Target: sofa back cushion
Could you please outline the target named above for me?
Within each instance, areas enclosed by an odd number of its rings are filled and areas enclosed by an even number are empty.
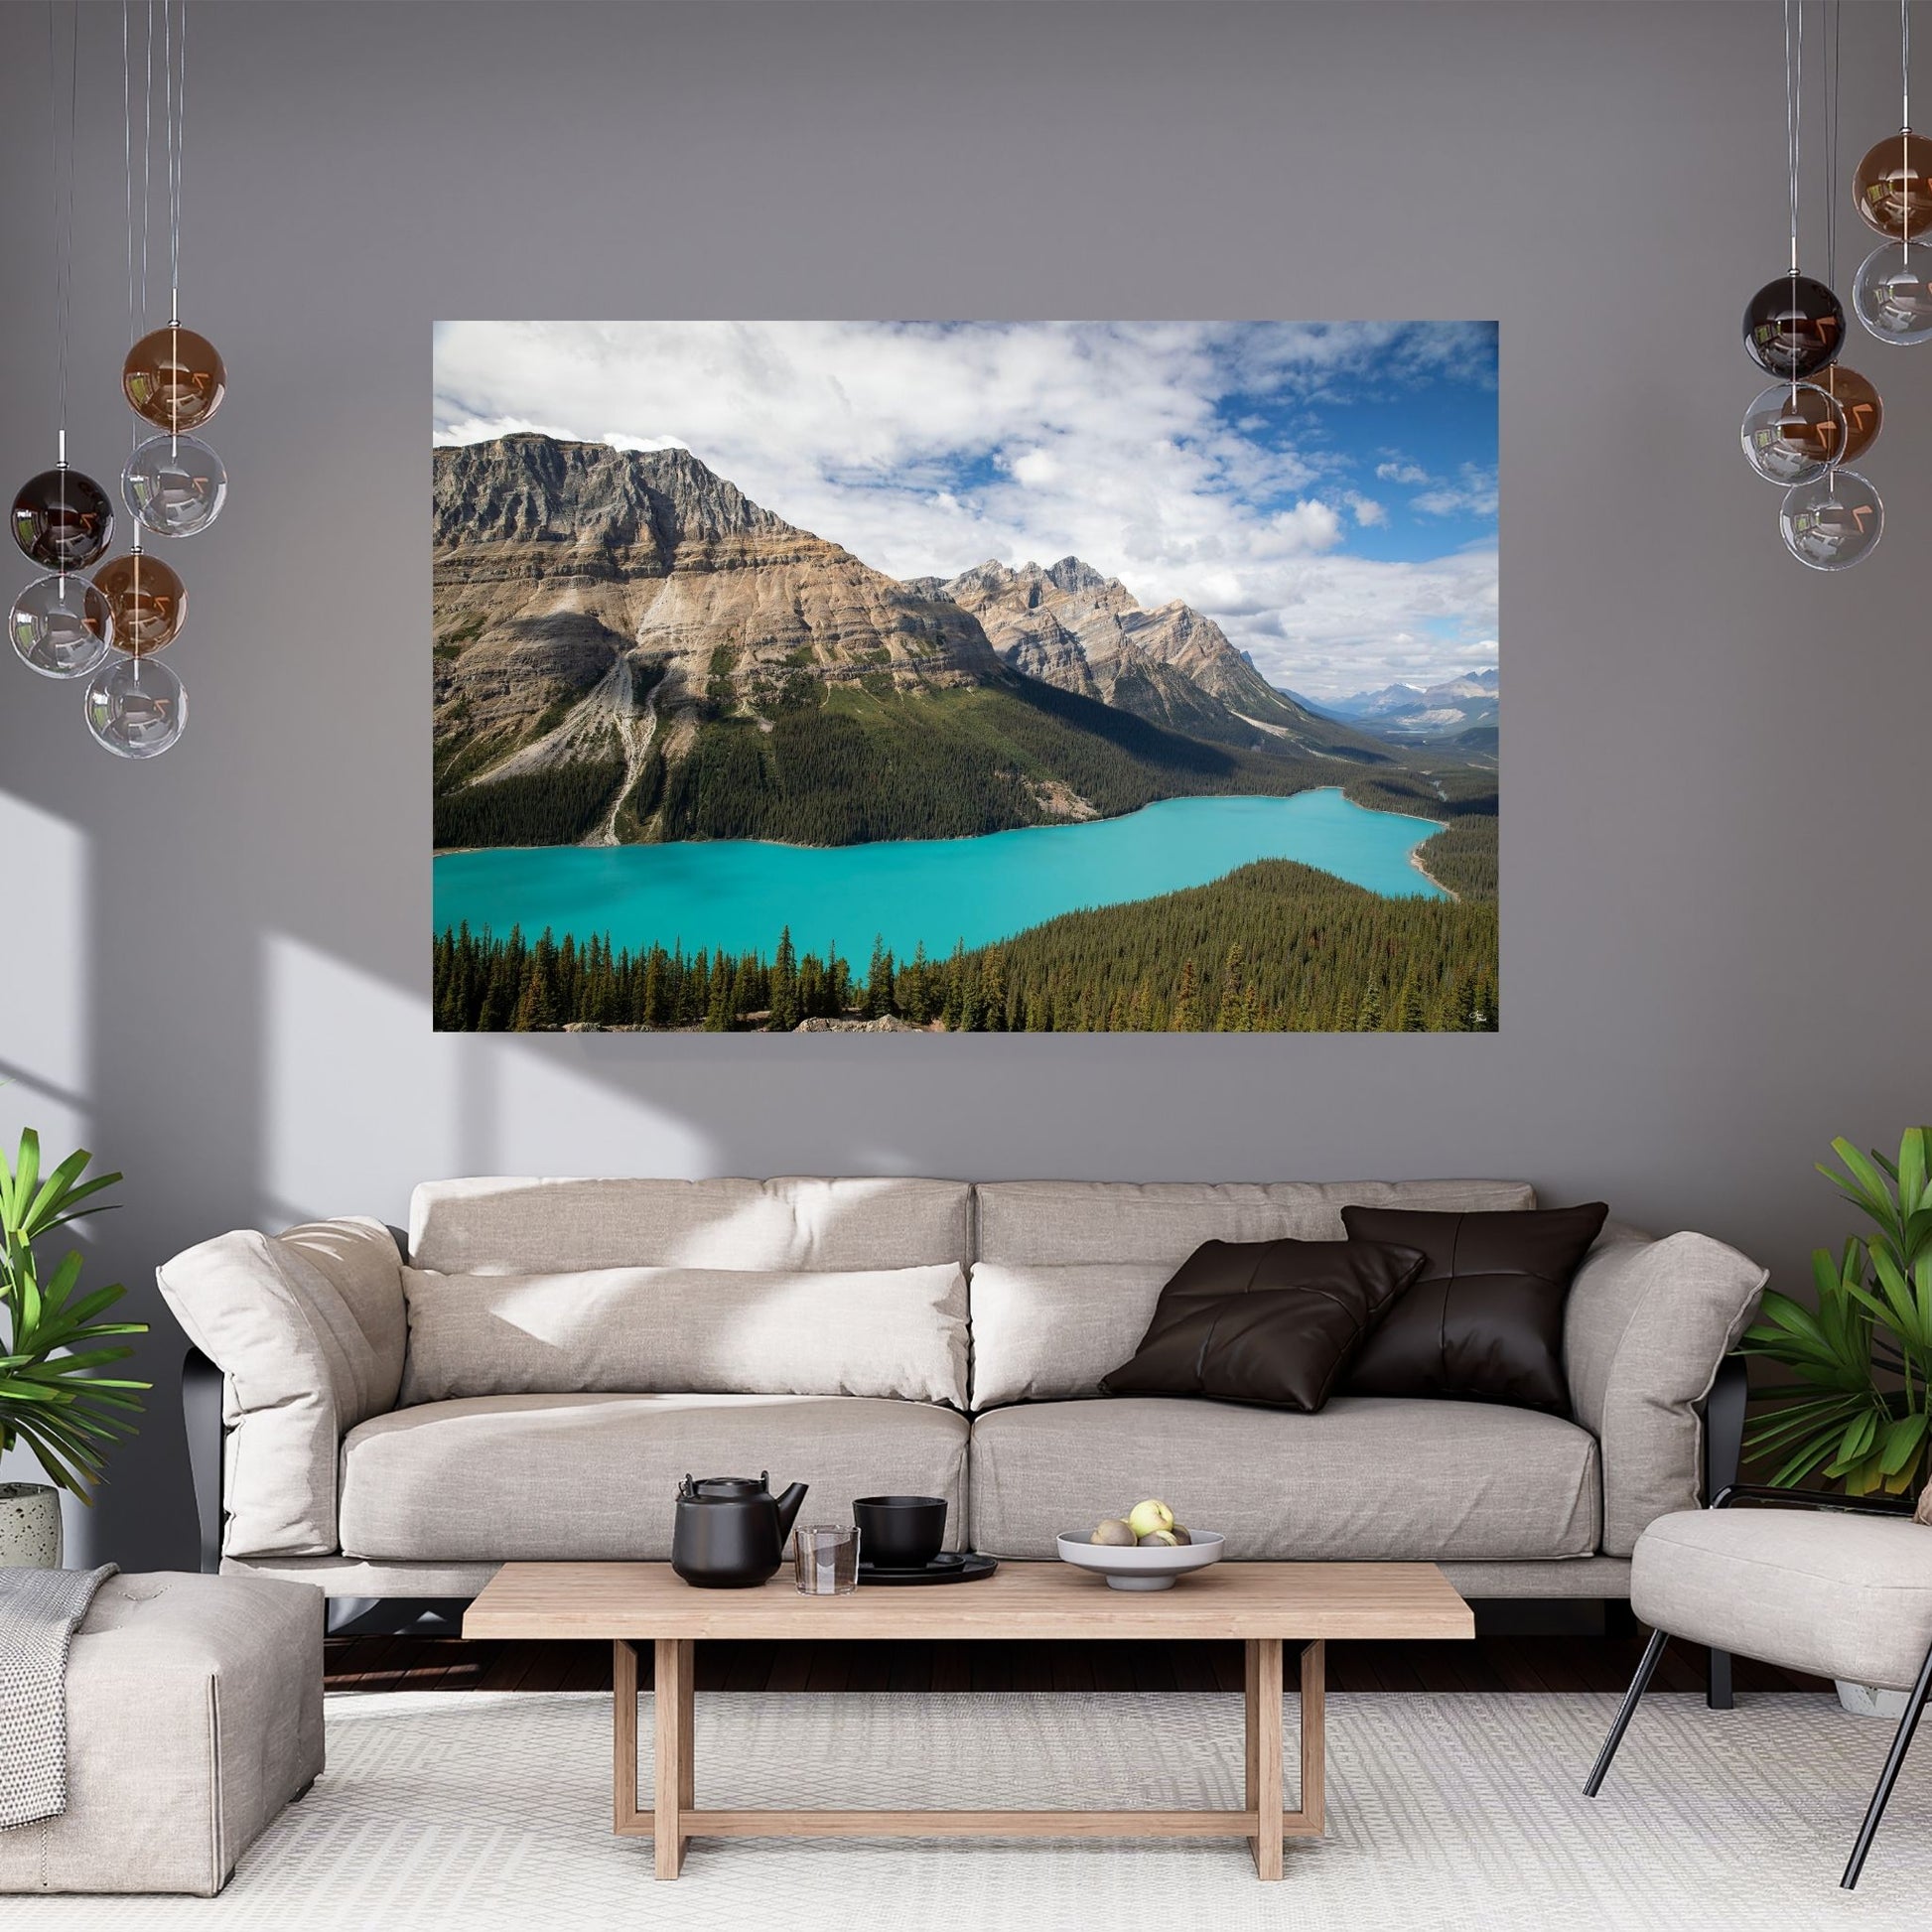
[[[1126,1262],[1165,1265],[1170,1274],[1204,1241],[1336,1240],[1346,1238],[1340,1211],[1346,1205],[1467,1211],[1534,1208],[1535,1190],[1526,1182],[1478,1180],[1249,1183],[1023,1181],[981,1184],[976,1190],[978,1214],[977,1260],[1007,1266]],[[1140,1337],[1136,1329],[1115,1359],[1123,1361]]]
[[[224,1371],[224,1555],[327,1555],[337,1549],[337,1471],[340,1441],[352,1427],[394,1405],[403,1370],[406,1331],[400,1256],[389,1230],[375,1220],[349,1219],[302,1225],[274,1237],[253,1231],[234,1231],[196,1245],[156,1270],[164,1296],[191,1340]]]
[[[977,1259],[972,1274],[973,1406],[977,1410],[1008,1403],[1099,1396],[1100,1378],[1135,1352],[1150,1323],[1164,1286],[1203,1241],[1335,1240],[1345,1238],[1341,1208],[1353,1204],[1452,1209],[1533,1209],[1536,1194],[1526,1182],[1476,1180],[1333,1183],[1144,1183],[1022,1181],[979,1185]]]
[[[456,1274],[509,1274],[646,1267],[780,1271],[850,1271],[963,1264],[970,1258],[971,1185],[963,1182],[890,1176],[834,1179],[472,1178],[423,1183],[412,1194],[409,1259],[418,1268]]]
[[[888,1270],[817,1272],[645,1267],[538,1274],[452,1274],[410,1267],[404,1271],[410,1341],[401,1395],[404,1405],[498,1394],[660,1393],[863,1396],[967,1406],[966,1276],[957,1262]]]

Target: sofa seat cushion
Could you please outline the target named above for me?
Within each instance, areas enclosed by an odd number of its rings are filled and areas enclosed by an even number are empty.
[[[1676,1512],[1653,1521],[1636,1541],[1631,1582],[1632,1610],[1647,1624],[1685,1639],[1820,1676],[1896,1689],[1912,1686],[1932,1644],[1932,1529],[1906,1520],[1779,1508]]]
[[[1188,1527],[1220,1531],[1234,1559],[1462,1561],[1583,1557],[1594,1551],[1601,1503],[1596,1444],[1587,1432],[1560,1418],[1492,1404],[1341,1395],[1316,1417],[1199,1400],[1141,1398],[1023,1405],[980,1416],[972,1440],[973,1547],[1002,1557],[1052,1557],[1056,1534],[1088,1527],[1146,1497],[1163,1497]]]
[[[800,1521],[850,1523],[854,1497],[886,1491],[945,1496],[950,1504],[947,1548],[963,1547],[967,1421],[953,1410],[931,1405],[856,1397],[585,1394],[494,1396],[423,1404],[373,1419],[349,1434],[343,1449],[341,1529],[345,1554],[371,1560],[669,1560],[675,1491],[684,1475],[770,1473],[775,1487],[796,1480],[811,1487]]]

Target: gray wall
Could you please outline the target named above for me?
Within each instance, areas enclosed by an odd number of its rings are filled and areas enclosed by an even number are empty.
[[[97,1249],[155,1318],[156,1414],[73,1546],[133,1566],[186,1559],[191,1527],[172,1393],[178,1339],[147,1283],[157,1260],[220,1228],[348,1210],[400,1219],[418,1177],[484,1171],[1233,1177],[1522,1173],[1557,1199],[1606,1195],[1628,1219],[1711,1230],[1791,1271],[1847,1219],[1809,1166],[1835,1132],[1882,1144],[1926,1109],[1923,720],[1932,704],[1923,566],[1932,535],[1932,353],[1859,347],[1891,412],[1869,470],[1886,493],[1891,533],[1866,567],[1835,581],[1790,564],[1734,440],[1754,376],[1736,341],[1742,300],[1784,260],[1779,10],[1773,5],[232,5],[196,0],[185,309],[226,351],[233,393],[211,433],[234,477],[222,522],[181,556],[194,608],[174,661],[194,693],[185,742],[152,767],[118,765],[85,740],[75,693],[0,663],[0,826],[7,828],[0,1114],[84,1140],[130,1177]],[[440,1038],[429,1031],[428,394],[433,318],[522,316],[1501,317],[1504,652],[1510,681],[1503,852],[1503,1030],[1498,1037]],[[40,8],[0,13],[2,207],[0,476],[26,476],[51,454]],[[118,9],[89,6],[75,316],[74,458],[106,477],[125,448]],[[1896,123],[1884,10],[1846,9],[1847,155]]]

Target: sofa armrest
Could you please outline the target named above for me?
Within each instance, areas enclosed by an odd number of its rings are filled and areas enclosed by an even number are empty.
[[[1572,1287],[1566,1315],[1565,1358],[1575,1418],[1598,1438],[1603,1487],[1602,1553],[1628,1557],[1643,1527],[1662,1514],[1698,1507],[1705,1490],[1704,1410],[1725,1358],[1753,1317],[1768,1272],[1723,1243],[1689,1231],[1655,1241],[1627,1229],[1612,1228],[1587,1258]],[[1720,1482],[1730,1471],[1711,1470]]]
[[[357,1423],[395,1405],[407,1326],[399,1251],[389,1231],[378,1221],[339,1220],[292,1228],[277,1238],[242,1230],[197,1245],[156,1271],[161,1290],[200,1355],[220,1371],[221,1467],[212,1483],[197,1468],[206,1562],[210,1561],[207,1495],[219,1497],[218,1556],[329,1555],[337,1550],[337,1460],[342,1436]],[[184,1403],[209,1406],[208,1373],[189,1364],[184,1385]]]

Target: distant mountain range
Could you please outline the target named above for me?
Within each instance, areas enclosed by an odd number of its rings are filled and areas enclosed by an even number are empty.
[[[1478,743],[1470,734],[1493,734],[1499,722],[1499,673],[1493,668],[1422,688],[1401,682],[1316,706],[1308,700],[1300,701],[1329,718],[1357,724],[1368,731],[1392,741]]]
[[[1379,718],[1360,726],[1272,689],[1208,618],[1178,602],[1145,611],[1123,585],[1070,556],[1048,567],[988,562],[951,579],[893,580],[829,541],[781,521],[686,451],[627,452],[527,434],[434,452],[434,614],[437,845],[758,837],[807,843],[962,835],[1130,810],[1159,797],[1225,791],[1288,792],[1402,763]]]

